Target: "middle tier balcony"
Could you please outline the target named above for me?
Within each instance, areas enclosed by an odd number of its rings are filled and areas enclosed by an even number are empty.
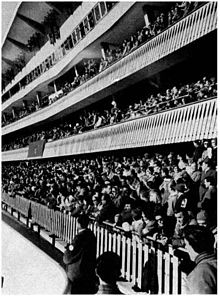
[[[42,158],[48,158],[89,153],[144,147],[188,142],[200,139],[209,139],[217,137],[217,105],[216,98],[209,99],[155,114],[141,117],[90,131],[51,142],[46,143]],[[25,160],[29,159],[28,154],[29,146],[25,148],[7,151],[2,153],[2,161],[8,161]]]

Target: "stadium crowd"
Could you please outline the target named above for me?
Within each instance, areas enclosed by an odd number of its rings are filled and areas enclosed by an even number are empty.
[[[200,5],[203,5],[198,2],[184,2],[176,2],[169,11],[165,13],[161,12],[149,25],[144,27],[128,38],[124,40],[122,44],[116,48],[112,49],[109,48],[105,50],[105,57],[100,60],[90,59],[88,61],[84,61],[83,66],[83,70],[81,74],[77,74],[72,82],[65,82],[59,91],[47,97],[47,99],[40,103],[35,101],[31,104],[29,106],[25,106],[19,110],[16,110],[15,114],[7,115],[7,118],[2,118],[2,126],[5,126],[20,119],[49,105],[66,95],[77,87],[81,85],[89,79],[101,72],[105,69],[112,64],[125,56],[137,48],[141,45],[157,35],[183,17],[184,17],[195,9]],[[33,75],[32,80],[28,79],[28,84],[38,76]],[[48,69],[53,65],[48,65]]]
[[[199,224],[216,232],[217,226],[217,173],[216,169],[217,163],[217,139],[203,141],[197,140],[193,142],[195,148],[192,155],[171,152],[166,155],[156,153],[151,155],[147,153],[137,157],[119,156],[98,156],[94,158],[84,158],[61,161],[25,162],[10,164],[4,163],[2,167],[2,189],[12,196],[19,194],[26,198],[48,206],[49,208],[63,212],[74,217],[83,213],[87,214],[99,223],[106,221],[116,226],[121,227],[128,233],[132,231],[137,232],[141,239],[150,236],[164,245],[171,244],[176,248],[184,246],[183,231],[187,225]]]
[[[217,83],[215,77],[208,78],[204,77],[196,82],[179,86],[174,86],[171,88],[148,96],[142,100],[136,101],[131,105],[123,106],[123,108],[119,107],[115,100],[113,99],[111,108],[100,111],[89,108],[85,109],[73,120],[67,120],[51,127],[44,128],[44,129],[33,133],[32,135],[24,137],[24,136],[15,138],[12,142],[3,144],[2,149],[4,151],[16,149],[28,146],[30,142],[38,141],[43,139],[48,142],[53,141],[94,129],[132,119],[142,116],[153,114],[173,108],[183,106],[190,103],[217,96]]]

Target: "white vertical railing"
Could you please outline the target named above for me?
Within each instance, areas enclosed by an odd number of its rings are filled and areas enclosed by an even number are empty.
[[[157,145],[192,141],[196,139],[211,138],[216,136],[216,126],[217,110],[216,99],[213,99],[201,102],[149,116],[142,117],[115,125],[106,127],[79,135],[73,136],[71,138],[45,144],[45,149],[43,157],[60,156],[64,155],[77,154],[119,149],[132,148],[144,146],[153,146]]]

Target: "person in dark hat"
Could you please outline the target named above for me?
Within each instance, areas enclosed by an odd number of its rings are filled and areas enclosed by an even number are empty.
[[[119,279],[121,272],[121,260],[119,256],[116,253],[112,252],[104,252],[103,254],[98,257],[96,265],[96,270],[98,277],[99,275],[100,282],[99,289],[97,294],[122,294],[117,285],[117,280]]]
[[[64,264],[65,262],[68,281],[68,285],[64,294],[68,294],[70,291],[70,294],[95,294],[97,291],[97,280],[95,271],[96,263],[96,240],[95,236],[91,230],[87,228],[88,226],[89,220],[88,215],[82,214],[78,217],[77,222],[78,234],[74,238],[71,244],[66,245],[66,250],[64,253],[63,260]]]

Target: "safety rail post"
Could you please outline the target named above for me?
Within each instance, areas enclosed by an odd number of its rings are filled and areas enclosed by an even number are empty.
[[[138,252],[139,250],[137,246],[137,243],[136,238],[135,240],[132,234],[132,274],[131,278],[133,286],[136,286],[137,280],[137,273],[138,263],[137,265],[138,261]]]
[[[132,254],[131,250],[132,248],[131,239],[130,237],[126,237],[126,247],[127,251],[126,262],[126,278],[130,283],[131,279],[131,274],[132,258]]]
[[[100,227],[101,226],[97,225],[97,258],[100,254]]]

